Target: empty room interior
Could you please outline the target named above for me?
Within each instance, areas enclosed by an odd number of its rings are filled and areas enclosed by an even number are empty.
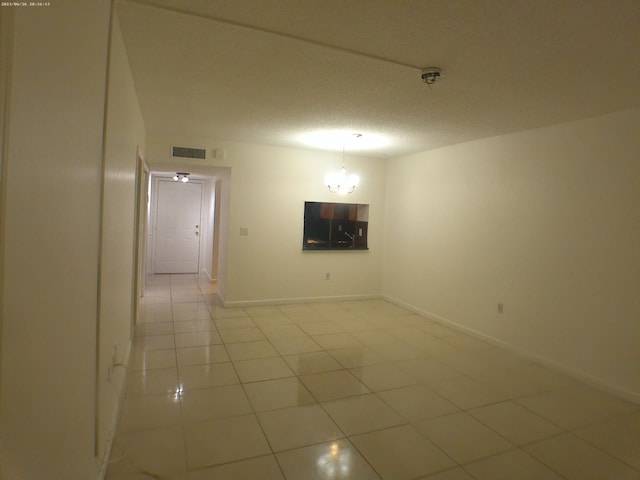
[[[634,0],[54,0],[1,3],[0,23],[0,480],[331,480],[587,480],[640,480],[640,1]]]

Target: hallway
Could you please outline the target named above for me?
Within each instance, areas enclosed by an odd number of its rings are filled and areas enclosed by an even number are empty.
[[[640,406],[607,394],[496,347],[381,300],[314,303],[227,309],[216,306],[215,286],[197,275],[158,275],[149,278],[130,357],[125,397],[106,480],[245,480],[379,479],[388,480],[472,480],[531,479],[539,480],[640,479]]]

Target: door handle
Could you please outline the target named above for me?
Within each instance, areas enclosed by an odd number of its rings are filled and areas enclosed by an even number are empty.
[[[199,234],[198,230],[197,232],[196,230],[195,235],[198,236]]]

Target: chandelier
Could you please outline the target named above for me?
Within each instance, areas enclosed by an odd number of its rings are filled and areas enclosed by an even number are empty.
[[[339,172],[328,173],[325,177],[325,182],[327,185],[330,192],[340,194],[345,194],[352,193],[359,184],[359,177],[354,174],[347,175],[345,164],[345,145],[343,142],[342,151],[342,167]],[[353,134],[354,140],[356,140],[362,136],[361,134]]]

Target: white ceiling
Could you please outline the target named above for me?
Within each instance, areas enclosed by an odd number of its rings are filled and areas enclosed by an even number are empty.
[[[640,0],[119,0],[117,9],[147,131],[200,136],[217,139],[304,147],[310,133],[335,130],[360,134],[377,144],[363,153],[390,157],[640,106]],[[444,77],[431,88],[421,81],[421,69],[430,66],[440,66]],[[325,139],[314,148],[336,149],[342,147]]]

